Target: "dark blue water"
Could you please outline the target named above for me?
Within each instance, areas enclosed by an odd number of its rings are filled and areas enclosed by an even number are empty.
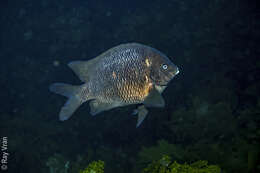
[[[190,163],[200,160],[206,160],[211,164],[216,164],[225,172],[260,172],[260,144],[260,48],[260,7],[258,2],[238,0],[220,0],[204,1],[198,0],[132,1],[56,0],[58,1],[44,0],[37,1],[29,0],[0,1],[0,73],[1,99],[0,108],[1,168],[7,172],[22,173],[68,172],[77,173],[92,161],[102,159],[105,163],[105,173],[138,173],[150,163],[161,158],[165,153],[180,163]],[[87,60],[95,57],[111,47],[127,42],[136,42],[151,46],[165,53],[180,69],[180,73],[173,80],[163,94],[166,102],[166,108],[149,108],[149,114],[140,127],[135,129],[136,117],[131,114],[135,105],[110,110],[93,117],[89,112],[88,104],[82,105],[68,121],[60,122],[58,116],[60,109],[65,102],[64,98],[49,92],[48,87],[52,82],[64,82],[77,85],[81,83],[77,76],[68,68],[67,63],[76,60]]]

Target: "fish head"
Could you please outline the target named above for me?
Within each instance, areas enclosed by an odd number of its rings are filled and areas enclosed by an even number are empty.
[[[175,64],[171,62],[169,58],[163,54],[157,51],[151,55],[151,60],[150,77],[153,83],[158,86],[166,86],[171,80],[175,76],[179,73],[179,69],[178,68]]]

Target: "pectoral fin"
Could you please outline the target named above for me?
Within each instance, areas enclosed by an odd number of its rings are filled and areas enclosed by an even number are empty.
[[[136,123],[136,128],[140,126],[140,125],[143,121],[148,113],[148,111],[143,104],[142,106],[140,106],[135,110],[134,110],[133,114],[138,114],[137,125]]]
[[[163,107],[165,106],[165,102],[163,98],[159,92],[159,91],[154,88],[153,88],[149,94],[144,101],[144,105],[151,107]]]

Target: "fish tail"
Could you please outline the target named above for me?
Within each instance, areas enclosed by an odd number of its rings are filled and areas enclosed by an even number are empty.
[[[80,97],[80,92],[81,94],[84,88],[83,86],[74,86],[69,84],[61,83],[53,83],[55,84],[51,84],[49,88],[50,90],[51,91],[57,94],[59,94],[68,97],[68,99],[67,101],[61,109],[60,113],[59,114],[59,119],[62,121],[69,119],[79,106],[87,100],[88,99],[82,99],[84,98]]]

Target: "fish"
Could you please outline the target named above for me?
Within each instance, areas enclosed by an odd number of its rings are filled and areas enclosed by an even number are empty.
[[[77,86],[63,83],[54,83],[50,85],[49,90],[54,93],[62,95],[68,98],[68,100],[61,109],[59,114],[59,118],[61,121],[68,120],[81,104],[89,101],[90,110],[90,114],[94,116],[102,112],[115,108],[134,104],[139,105],[131,114],[138,115],[136,127],[139,127],[148,113],[147,107],[156,107],[161,108],[165,107],[165,102],[161,94],[165,89],[170,81],[179,73],[179,68],[165,55],[156,49],[139,43],[124,43],[109,49],[100,55],[92,59],[84,61],[73,61],[67,64],[83,83],[83,84]]]

